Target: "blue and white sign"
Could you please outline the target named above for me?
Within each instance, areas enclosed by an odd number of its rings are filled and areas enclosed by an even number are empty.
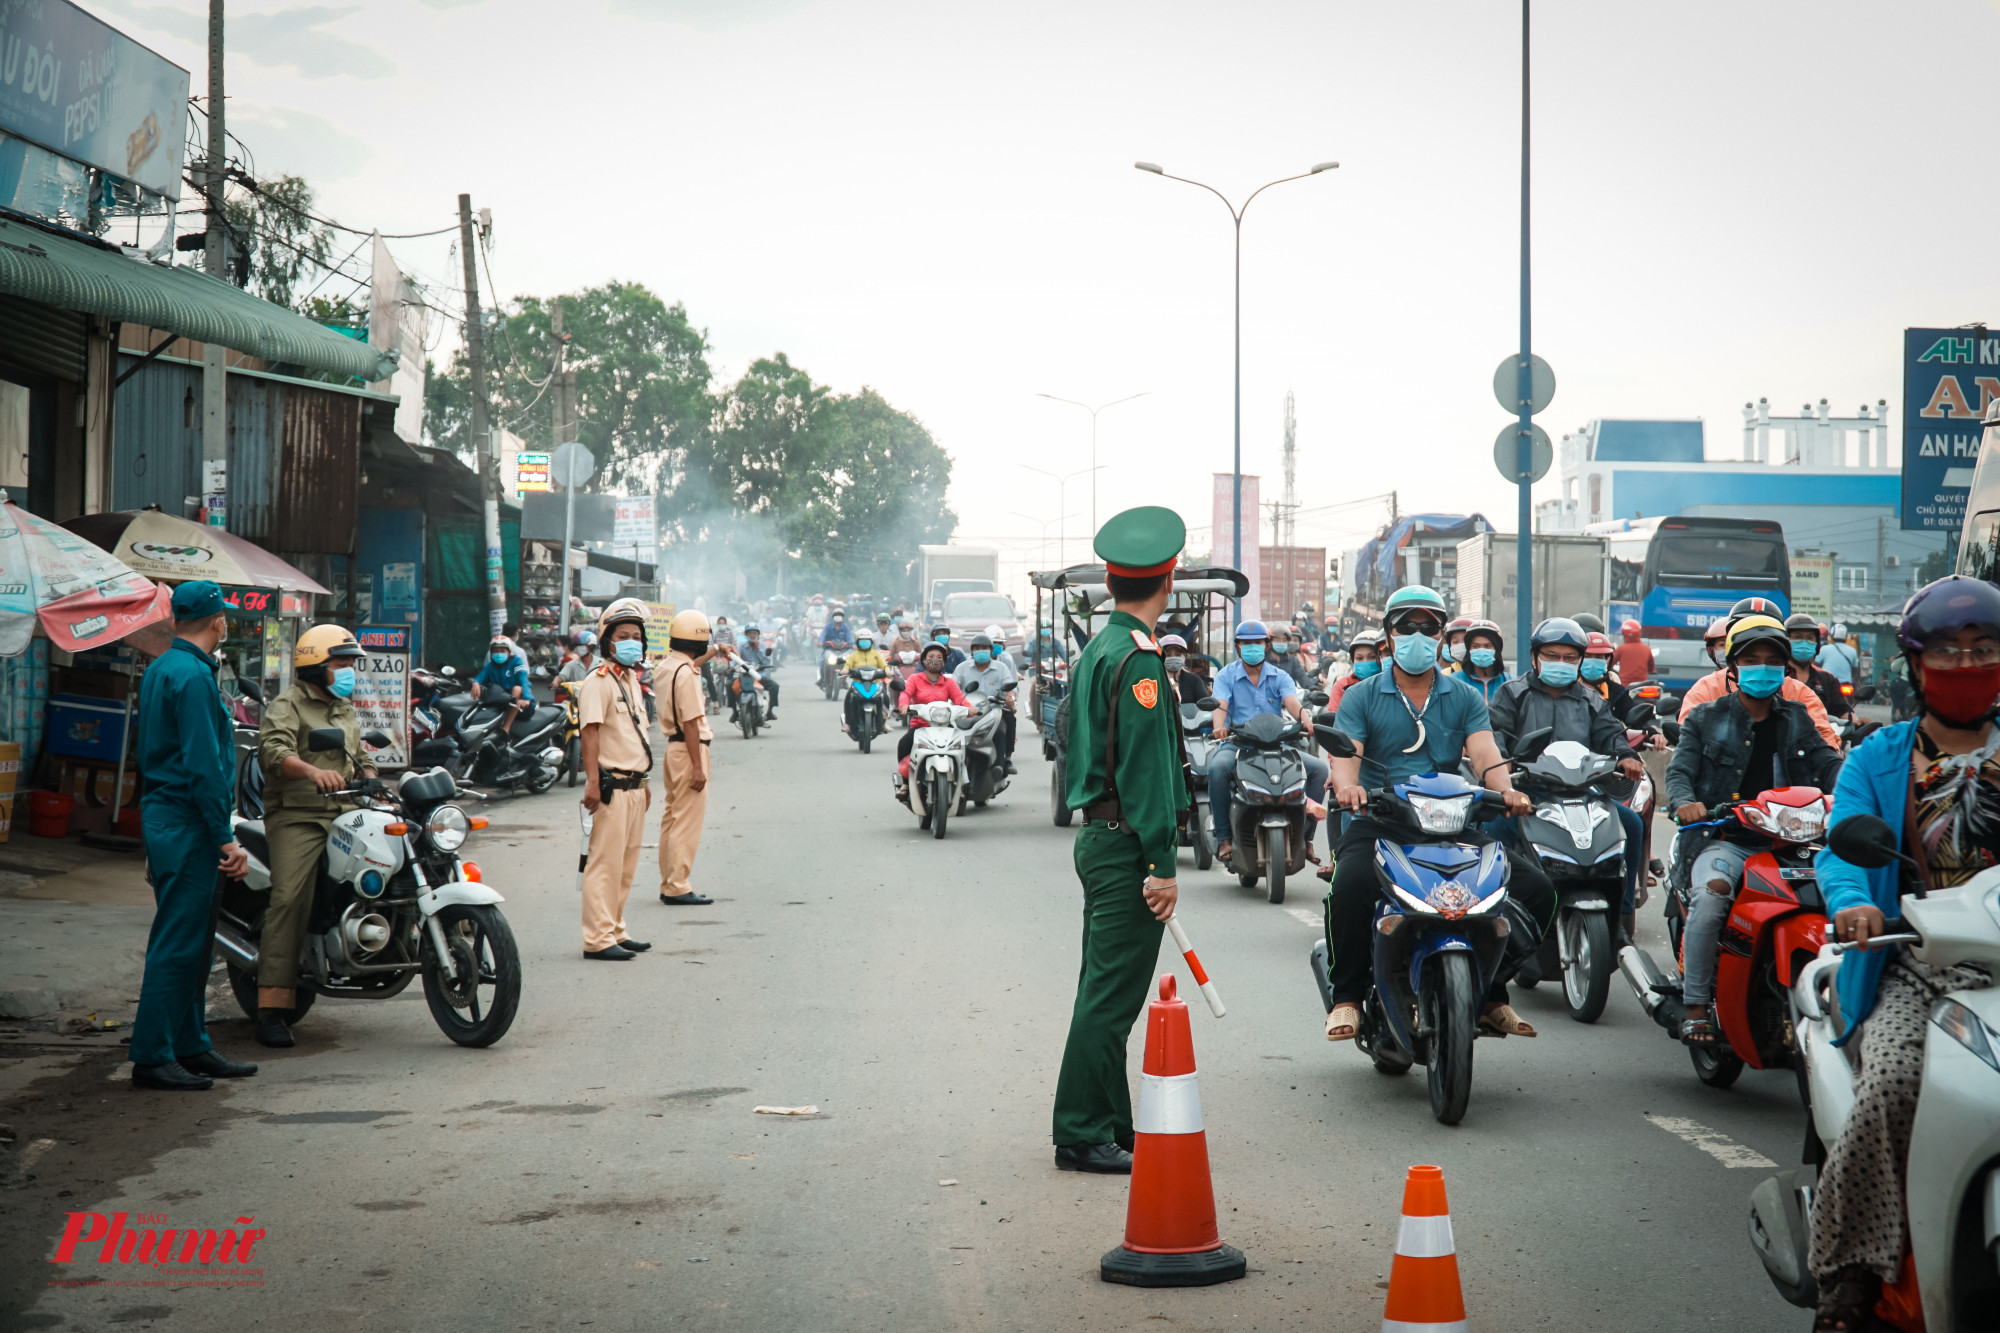
[[[1977,328],[1905,329],[1901,525],[1906,530],[1959,530],[1982,438],[1981,420],[1987,404],[2000,395],[2000,336]]]
[[[0,0],[0,130],[178,201],[190,74],[65,0]]]

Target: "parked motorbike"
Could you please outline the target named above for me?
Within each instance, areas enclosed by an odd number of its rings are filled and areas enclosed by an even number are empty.
[[[477,786],[542,793],[555,784],[566,756],[560,744],[566,714],[562,708],[524,698],[511,731],[502,730],[501,722],[513,708],[512,701],[473,700],[467,692],[439,697],[440,733],[418,746],[412,756],[413,767],[425,765],[443,766],[459,781]]]
[[[857,744],[861,753],[869,754],[873,739],[886,731],[889,672],[877,667],[858,667],[847,673],[851,702],[845,707],[851,710],[852,721],[842,719],[848,733]]]
[[[2000,1325],[2000,1113],[2000,988],[1949,992],[1932,1010],[1905,1178],[1910,1251],[1899,1281],[1885,1285],[1875,1313],[1885,1324],[1914,1333],[1972,1333]],[[1833,984],[1842,955],[1851,950],[1907,946],[1914,958],[1939,968],[1972,963],[2000,976],[2000,869],[1991,869],[1954,888],[1925,891],[1915,873],[1906,876],[1901,919],[1886,921],[1887,932],[1863,945],[1829,942],[1800,970],[1790,990],[1798,1046],[1803,1055],[1810,1113],[1805,1164],[1762,1181],[1751,1193],[1750,1240],[1778,1292],[1793,1304],[1811,1309],[1819,1296],[1807,1262],[1810,1209],[1825,1146],[1837,1137],[1853,1107],[1857,1042],[1832,1046],[1848,1027],[1835,1002]],[[1828,841],[1840,858],[1865,869],[1914,862],[1898,852],[1896,837],[1883,820],[1865,815],[1843,818]]]
[[[1206,870],[1212,867],[1214,854],[1209,790],[1206,769],[1216,745],[1211,733],[1211,716],[1193,702],[1180,705],[1180,723],[1183,733],[1192,803],[1181,841],[1193,849],[1197,869]]]
[[[1676,959],[1684,959],[1682,939],[1693,894],[1709,891],[1691,882],[1689,862],[1703,830],[1758,849],[1749,858],[1721,940],[1715,995],[1717,1037],[1713,1044],[1688,1044],[1697,1078],[1712,1088],[1732,1086],[1745,1068],[1797,1067],[1796,1041],[1788,1013],[1788,990],[1825,941],[1828,921],[1813,865],[1832,800],[1815,787],[1796,786],[1767,790],[1754,799],[1714,807],[1713,818],[1683,826],[1671,845],[1665,909],[1670,946]],[[1678,1040],[1686,1013],[1682,985],[1684,962],[1673,979],[1666,977],[1644,950],[1632,943],[1619,951],[1618,965],[1644,1011]]]
[[[1302,870],[1306,862],[1305,762],[1296,740],[1304,734],[1303,724],[1282,714],[1259,714],[1228,733],[1237,751],[1236,779],[1230,794],[1230,825],[1233,841],[1230,865],[1243,887],[1255,887],[1260,877],[1268,879],[1268,900],[1275,905],[1284,902],[1287,877]],[[1306,702],[1316,707],[1328,701],[1325,692],[1307,694]],[[1220,705],[1210,697],[1197,705],[1209,713]]]
[[[1380,895],[1371,933],[1374,978],[1354,1041],[1381,1073],[1400,1077],[1415,1063],[1426,1064],[1432,1112],[1439,1123],[1457,1124],[1468,1109],[1479,1011],[1512,931],[1532,927],[1506,911],[1509,862],[1500,842],[1464,842],[1466,831],[1504,812],[1504,798],[1455,774],[1430,774],[1366,793],[1370,815],[1396,832],[1376,841],[1375,857]],[[1328,947],[1324,938],[1312,950],[1312,968],[1327,1013],[1334,1007],[1327,977]],[[1331,726],[1317,725],[1314,733],[1333,757],[1351,757],[1357,752],[1351,739]],[[1531,763],[1554,736],[1545,727],[1520,738],[1513,763]]]
[[[558,681],[554,688],[557,705],[564,710],[564,723],[561,742],[563,757],[561,766],[568,786],[574,788],[579,780],[581,765],[581,731],[578,693],[579,683],[572,681]]]
[[[727,668],[727,690],[730,703],[735,713],[735,720],[745,739],[754,739],[768,712],[768,690],[758,669],[739,658],[731,658]]]
[[[948,818],[958,807],[967,778],[966,733],[974,724],[971,708],[941,701],[911,707],[912,719],[921,718],[927,725],[915,729],[908,769],[908,790],[912,809],[919,815],[920,827],[930,830],[936,840],[945,837]]]
[[[447,769],[407,770],[393,787],[376,779],[361,779],[331,796],[354,800],[360,807],[333,820],[314,888],[294,1008],[284,1016],[288,1026],[300,1021],[320,994],[391,999],[420,974],[433,1019],[451,1040],[464,1046],[489,1047],[505,1034],[516,1015],[522,986],[519,953],[496,891],[484,885],[477,865],[458,856],[469,834],[488,822],[449,802],[478,795],[460,789]],[[213,935],[235,997],[247,1016],[256,1018],[259,945],[271,889],[270,858],[262,814],[262,768],[252,764],[240,791],[233,831],[250,860],[244,880],[222,879]],[[343,750],[347,741],[340,727],[310,731],[307,748],[314,752]],[[363,742],[377,747],[391,743],[384,733],[369,732]]]
[[[973,681],[964,688],[972,709],[972,725],[964,731],[966,776],[956,813],[963,813],[967,800],[980,809],[1008,787],[1010,779],[1003,766],[1000,746],[1007,703],[1015,685],[1010,685],[994,695],[981,695],[979,682]]]
[[[1559,973],[1571,1017],[1580,1022],[1596,1022],[1608,1002],[1626,871],[1624,828],[1604,787],[1609,783],[1629,784],[1611,757],[1595,754],[1580,742],[1567,740],[1550,743],[1536,760],[1517,766],[1513,783],[1534,801],[1533,813],[1518,820],[1522,849],[1535,856],[1554,884],[1558,898],[1557,928],[1545,936],[1539,949],[1520,970],[1517,978],[1526,986]]]

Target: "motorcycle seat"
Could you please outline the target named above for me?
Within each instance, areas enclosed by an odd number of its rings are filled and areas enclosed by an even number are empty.
[[[271,864],[267,838],[261,823],[247,820],[237,820],[233,830],[238,842],[251,857],[267,867]]]

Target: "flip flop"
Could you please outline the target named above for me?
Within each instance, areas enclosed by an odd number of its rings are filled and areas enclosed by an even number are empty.
[[[1335,1005],[1327,1016],[1326,1035],[1328,1042],[1351,1041],[1356,1036],[1361,1018],[1360,1006],[1352,1003],[1344,1002]],[[1352,1015],[1351,1019],[1344,1019],[1340,1017],[1344,1012]]]
[[[1507,1004],[1499,1004],[1483,1012],[1478,1021],[1481,1027],[1498,1036],[1514,1035],[1532,1038],[1538,1035],[1536,1029],[1522,1018]]]

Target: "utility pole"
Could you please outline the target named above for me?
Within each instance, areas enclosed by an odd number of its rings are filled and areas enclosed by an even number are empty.
[[[469,193],[458,196],[466,310],[466,348],[472,388],[471,423],[482,504],[490,635],[500,635],[506,619],[506,602],[501,553],[497,485],[493,455],[484,360],[483,321],[478,294],[476,241]]]
[[[224,63],[225,59],[224,22],[225,0],[209,0],[208,138],[202,178],[207,222],[204,246],[204,265],[209,274],[227,282],[224,164],[226,160]],[[211,339],[204,342],[201,501],[204,521],[211,526],[226,527],[227,507],[227,386],[226,347]]]
[[[1521,82],[1519,371],[1518,376],[1518,495],[1517,538],[1518,585],[1517,654],[1525,675],[1534,618],[1532,539],[1533,414],[1530,261],[1530,0],[1521,0]]]
[[[1879,597],[1887,595],[1885,563],[1885,528],[1886,518],[1878,516],[1875,570],[1876,570],[1876,584],[1875,595]]]

